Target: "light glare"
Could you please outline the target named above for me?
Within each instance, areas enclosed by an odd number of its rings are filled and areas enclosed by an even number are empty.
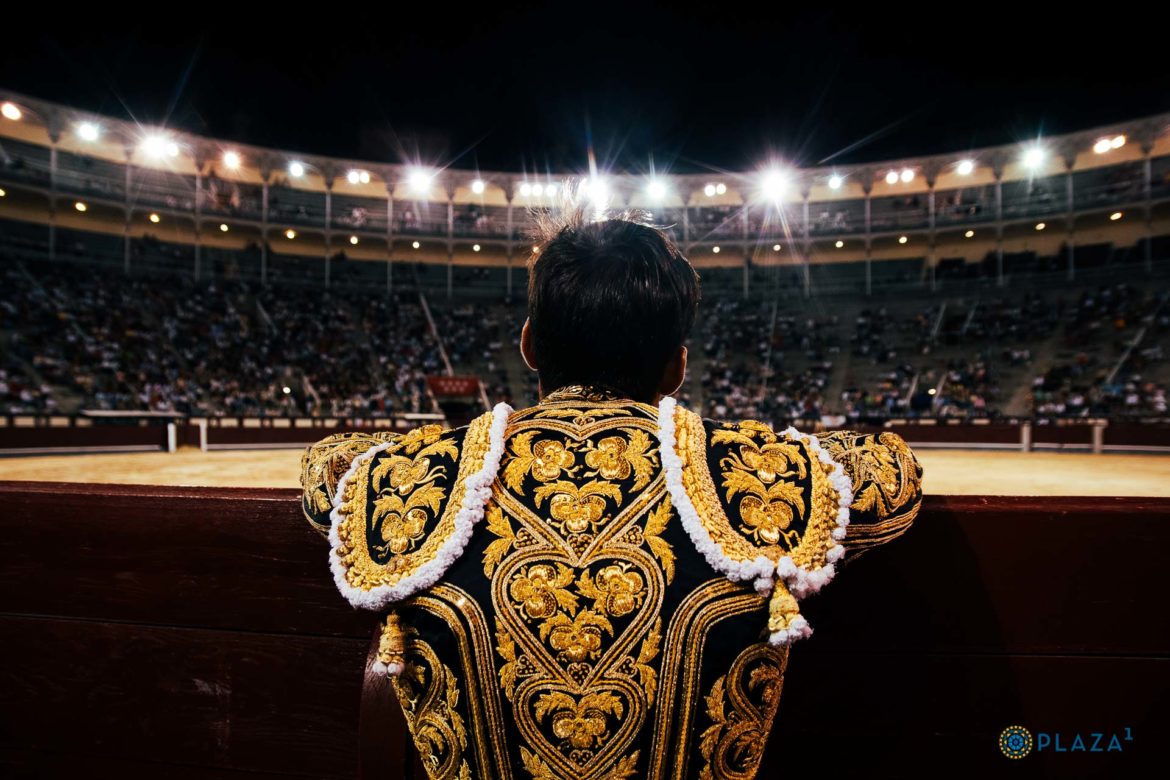
[[[1038,167],[1043,163],[1045,156],[1044,150],[1038,147],[1032,147],[1025,152],[1023,159],[1024,165],[1029,168],[1034,169]]]
[[[780,171],[773,170],[766,173],[762,181],[762,191],[766,198],[773,201],[777,201],[781,199],[786,191],[788,182],[786,176]]]
[[[410,173],[408,181],[411,190],[419,194],[424,194],[429,192],[432,184],[433,176],[432,172],[421,170],[416,170]]]

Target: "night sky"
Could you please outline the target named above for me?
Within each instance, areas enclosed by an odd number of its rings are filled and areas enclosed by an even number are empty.
[[[773,157],[804,165],[861,162],[998,144],[1170,111],[1170,68],[1164,26],[1149,12],[1109,5],[1054,8],[1047,13],[975,3],[876,4],[864,12],[814,9],[816,3],[751,6],[733,2],[700,4],[694,10],[604,3],[453,5],[419,2],[423,10],[382,3],[374,16],[361,5],[309,5],[303,14],[287,3],[273,19],[200,5],[112,10],[123,23],[113,28],[62,11],[9,28],[0,47],[0,85],[98,112],[259,145],[367,159],[511,170],[584,170],[591,144],[600,166],[632,172],[744,170]]]

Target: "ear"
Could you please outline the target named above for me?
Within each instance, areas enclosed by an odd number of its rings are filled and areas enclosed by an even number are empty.
[[[538,368],[536,361],[530,325],[530,321],[526,318],[525,322],[522,328],[520,343],[520,350],[522,358],[529,369],[536,372]]]
[[[680,389],[685,378],[687,359],[687,349],[685,345],[680,347],[668,362],[664,370],[658,390],[660,396],[671,395]]]

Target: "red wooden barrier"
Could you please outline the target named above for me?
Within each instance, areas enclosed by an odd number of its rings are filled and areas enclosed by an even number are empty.
[[[381,679],[364,677],[374,620],[343,603],[327,574],[325,542],[302,521],[295,491],[0,483],[0,776],[39,777],[83,772],[100,776],[236,777],[261,773],[290,777],[410,776],[402,720]],[[905,538],[847,564],[839,578],[804,607],[817,633],[794,649],[776,728],[760,778],[814,771],[821,776],[1132,776],[1154,760],[1170,727],[1170,649],[1161,579],[1170,535],[1170,499],[928,497],[917,525]],[[1129,728],[1135,739],[1113,753],[1041,752],[1015,762],[1001,756],[995,739],[1003,728],[1016,723],[1065,738]]]

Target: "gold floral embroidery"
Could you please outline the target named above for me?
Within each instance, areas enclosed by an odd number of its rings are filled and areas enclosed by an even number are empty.
[[[560,481],[539,487],[534,494],[535,504],[538,509],[544,500],[550,496],[549,510],[553,523],[571,534],[580,534],[592,530],[602,524],[606,509],[605,498],[609,498],[618,504],[622,503],[622,493],[620,487],[613,483],[595,480],[580,487],[569,481]]]
[[[645,692],[648,707],[653,705],[656,696],[657,682],[657,672],[650,664],[658,655],[660,648],[662,636],[662,619],[659,617],[650,633],[643,641],[637,658],[635,662],[635,671]]]
[[[620,430],[625,436],[610,436],[600,439],[595,445],[587,448],[585,458],[586,464],[592,471],[586,472],[584,476],[599,476],[608,480],[625,480],[633,473],[635,478],[630,490],[640,490],[648,484],[657,462],[657,452],[651,448],[651,440],[645,431],[625,428]]]
[[[898,509],[912,500],[919,487],[921,467],[903,439],[896,434],[884,432],[875,436],[848,432],[835,432],[818,437],[818,441],[835,459],[841,462],[854,483],[854,500],[851,508],[860,512],[871,512],[880,517]]]
[[[518,491],[525,476],[530,473],[537,481],[548,482],[559,478],[563,473],[567,476],[572,476],[576,471],[574,454],[565,443],[550,439],[533,442],[539,431],[532,430],[513,437],[509,443],[508,460],[503,472],[504,483],[513,491]]]
[[[734,660],[730,673],[717,679],[705,699],[707,715],[711,722],[699,738],[700,753],[705,763],[699,774],[700,780],[709,780],[753,777],[758,768],[780,697],[788,651],[755,644]]]
[[[628,614],[641,605],[645,594],[644,577],[627,563],[606,566],[599,570],[595,578],[590,578],[587,572],[583,572],[577,582],[578,591],[586,598],[594,599],[596,609],[607,615],[621,617]]]
[[[798,443],[780,442],[771,430],[753,421],[747,421],[735,429],[716,430],[712,436],[712,444],[739,444],[738,453],[732,452],[721,459],[722,486],[726,491],[726,500],[730,503],[735,495],[744,494],[739,503],[740,528],[746,536],[763,545],[781,545],[789,551],[800,542],[800,532],[789,528],[793,521],[805,514],[804,488],[790,478],[804,479],[808,474],[803,449]]]
[[[577,596],[565,588],[573,582],[573,571],[563,564],[558,563],[554,566],[547,564],[537,564],[523,570],[514,576],[509,588],[509,593],[513,600],[518,603],[518,607],[529,619],[544,619],[553,616],[559,606],[574,612],[577,607]]]
[[[484,553],[484,573],[486,577],[490,577],[498,564],[503,557],[516,541],[511,525],[498,505],[493,501],[489,501],[485,509],[485,513],[488,531],[499,538],[490,543]]]
[[[607,716],[621,720],[624,710],[621,700],[613,694],[606,692],[586,694],[578,700],[567,694],[558,692],[542,695],[536,702],[534,713],[538,721],[542,721],[547,715],[551,714],[552,733],[561,741],[561,749],[568,754],[572,748],[580,749],[597,747],[604,743],[608,734]]]
[[[433,649],[424,641],[413,637],[407,644],[407,659],[405,672],[393,679],[392,683],[403,707],[405,716],[416,746],[431,778],[435,780],[470,777],[470,770],[462,755],[469,745],[466,726],[457,708],[460,696],[457,679],[450,668],[440,662]]]
[[[539,634],[542,640],[547,640],[553,650],[558,651],[558,660],[567,663],[581,663],[587,660],[595,660],[600,655],[603,631],[612,636],[614,630],[613,626],[605,616],[591,610],[583,610],[572,618],[563,613],[559,613],[541,624]]]
[[[396,584],[436,557],[437,552],[455,530],[455,516],[462,505],[467,477],[480,469],[489,446],[491,413],[476,418],[463,435],[462,455],[455,435],[436,426],[426,426],[396,439],[391,447],[358,461],[346,485],[338,511],[336,555],[344,569],[345,581],[350,587],[369,590],[379,586]],[[447,465],[435,464],[438,459],[458,464],[457,474],[452,474]],[[400,488],[412,482],[413,486],[404,493]]]
[[[489,568],[497,618],[496,649],[500,687],[510,702],[520,738],[519,760],[532,779],[574,777],[584,780],[622,780],[634,776],[639,753],[633,746],[655,698],[662,636],[661,619],[665,567],[674,575],[674,549],[661,537],[672,515],[654,443],[654,408],[625,402],[584,403],[574,395],[516,415],[509,422],[507,454],[495,501],[499,513],[489,506],[486,525],[493,538],[484,552],[485,573]]]
[[[343,433],[331,435],[304,451],[301,461],[301,484],[303,491],[302,507],[307,518],[321,533],[326,533],[330,522],[330,514],[337,483],[349,468],[354,458],[374,447],[395,440],[400,434],[379,431],[372,433]]]
[[[661,538],[661,534],[665,531],[672,513],[671,499],[668,494],[661,504],[649,516],[643,533],[646,543],[654,554],[660,561],[667,584],[673,580],[674,575],[675,555],[671,546],[668,542]]]

